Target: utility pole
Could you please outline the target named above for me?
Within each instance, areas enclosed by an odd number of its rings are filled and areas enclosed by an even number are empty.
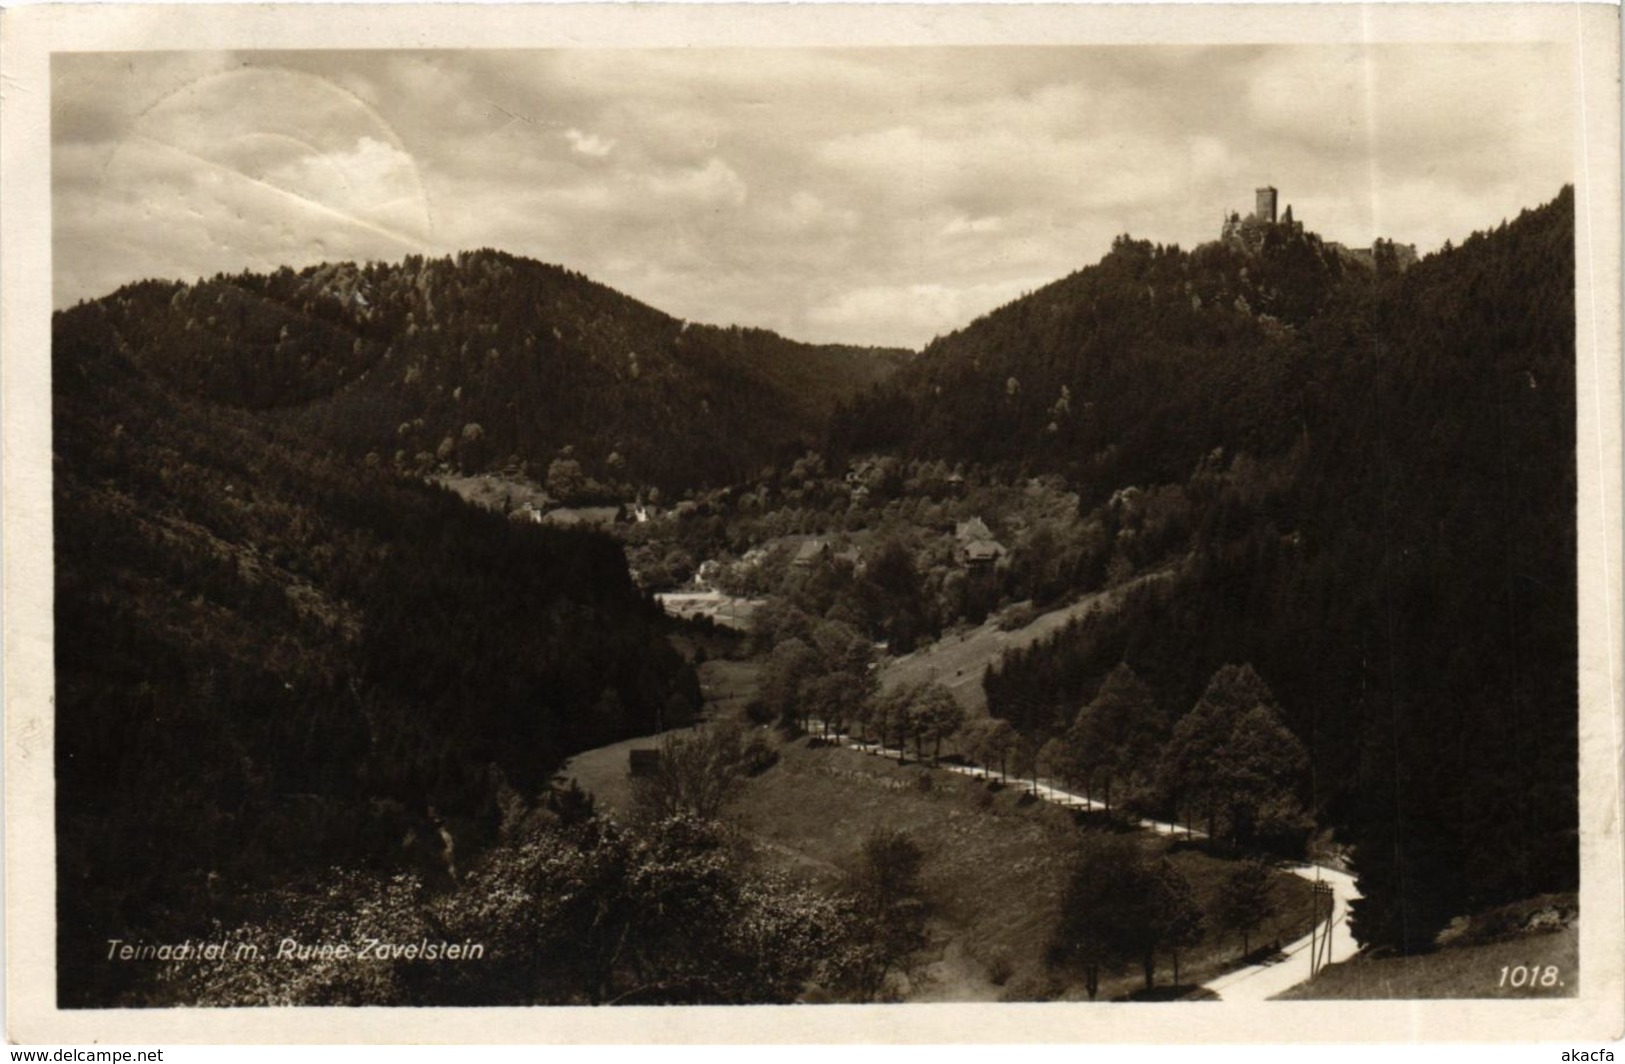
[[[1335,903],[1331,884],[1316,880],[1312,888],[1311,967],[1310,979],[1314,978],[1327,965],[1331,963],[1331,944]],[[1319,930],[1323,909],[1326,917],[1324,930]]]

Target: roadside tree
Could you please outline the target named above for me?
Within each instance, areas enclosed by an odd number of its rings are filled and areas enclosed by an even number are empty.
[[[996,759],[998,763],[1001,782],[1007,782],[1007,763],[1016,739],[1014,728],[1007,720],[997,719],[992,721],[983,742],[983,747],[990,762]]]
[[[1175,724],[1160,763],[1164,789],[1177,814],[1182,809],[1189,821],[1204,816],[1209,834],[1246,847],[1257,843],[1260,818],[1267,819],[1272,834],[1300,835],[1308,823],[1298,795],[1309,760],[1303,746],[1283,722],[1282,715],[1267,685],[1249,665],[1229,665],[1217,670],[1195,707]]]
[[[1282,721],[1275,707],[1260,704],[1244,714],[1234,727],[1217,768],[1227,800],[1229,829],[1232,839],[1239,845],[1250,847],[1266,839],[1281,845],[1300,845],[1311,827],[1296,792],[1308,768],[1308,754],[1301,743]]]
[[[961,727],[955,738],[956,747],[966,759],[980,769],[982,778],[990,776],[991,772],[986,741],[991,729],[992,721],[984,716],[967,720]]]
[[[823,672],[821,658],[813,648],[799,638],[792,638],[775,646],[763,668],[760,688],[762,700],[783,726],[794,729],[802,729],[806,715],[806,686]]]
[[[1180,985],[1180,951],[1196,946],[1206,933],[1206,915],[1197,903],[1189,880],[1165,857],[1159,861],[1156,870],[1159,889],[1167,905],[1167,916],[1160,946],[1170,954],[1173,986]]]
[[[1242,953],[1245,957],[1250,951],[1250,936],[1277,912],[1271,895],[1272,873],[1268,864],[1259,860],[1244,861],[1227,879],[1220,892],[1215,911],[1216,921],[1221,929],[1238,934],[1242,937]]]
[[[1112,810],[1115,784],[1119,801],[1143,799],[1153,783],[1168,725],[1150,690],[1126,663],[1120,663],[1106,677],[1094,699],[1078,713],[1067,737],[1073,762],[1091,787],[1098,782],[1107,812]]]
[[[1149,866],[1134,839],[1110,835],[1085,836],[1063,898],[1061,916],[1051,940],[1048,957],[1052,967],[1081,972],[1090,1001],[1097,996],[1101,973],[1117,974],[1136,962],[1141,966],[1147,990],[1154,985],[1157,950],[1165,944],[1175,921],[1177,902],[1168,894],[1166,878]]]
[[[964,723],[965,711],[950,691],[939,683],[928,682],[915,689],[910,700],[908,712],[913,721],[911,728],[916,738],[917,752],[921,754],[920,747],[925,741],[933,745],[932,764],[938,764],[943,740],[957,732]]]

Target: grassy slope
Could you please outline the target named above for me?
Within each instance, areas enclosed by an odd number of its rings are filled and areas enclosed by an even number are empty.
[[[1295,987],[1281,999],[1511,998],[1575,996],[1579,989],[1577,898],[1573,893],[1542,895],[1499,907],[1457,921],[1441,938],[1437,952],[1414,956],[1358,957],[1331,967],[1313,983]],[[1502,971],[1519,967],[1558,970],[1553,986],[1512,987],[1510,970],[1504,985]]]
[[[1280,996],[1278,1000],[1568,997],[1578,993],[1578,928],[1573,927],[1492,943],[1443,948],[1432,954],[1371,959],[1360,957],[1330,967],[1312,983],[1303,984]],[[1520,965],[1540,967],[1557,966],[1560,985],[1549,988],[1500,986],[1502,968]]]
[[[926,847],[925,882],[936,909],[923,980],[915,980],[908,998],[915,1001],[991,1000],[1045,996],[1056,990],[1066,998],[1083,999],[1082,986],[1046,987],[1042,958],[1064,887],[1075,831],[1070,814],[1044,803],[1020,807],[1016,786],[991,795],[976,779],[841,749],[809,748],[801,741],[781,745],[781,763],[751,782],[731,812],[768,865],[835,887],[853,866],[863,837],[880,828],[906,830]],[[628,748],[653,745],[647,738],[606,747],[574,757],[565,771],[598,797],[601,808],[614,812],[628,810],[631,796],[626,774]],[[1233,864],[1147,835],[1142,841],[1150,854],[1166,852],[1192,883],[1199,902],[1208,906]],[[700,672],[716,716],[741,703],[755,684],[755,665],[712,660]],[[1240,943],[1211,937],[1181,958],[1181,983],[1198,984],[1236,962]],[[1288,914],[1308,914],[1308,884],[1284,872],[1277,883],[1278,908]],[[1254,936],[1254,942],[1292,939],[1305,932],[1300,920],[1284,918]],[[1101,1000],[1134,991],[1141,983],[1133,972],[1102,981]],[[991,974],[1007,961],[1010,976],[996,984]],[[1157,972],[1160,984],[1170,982],[1166,957]],[[932,780],[928,790],[919,785],[922,775]]]
[[[910,997],[943,1000],[991,1000],[1001,993],[987,978],[987,966],[1002,946],[1017,973],[1035,969],[1064,888],[1070,821],[1061,810],[1043,805],[1017,809],[1013,792],[990,795],[970,779],[843,750],[786,744],[780,765],[754,782],[737,811],[749,834],[765,843],[768,856],[785,867],[853,871],[861,841],[877,828],[903,830],[922,844],[928,855],[923,872],[926,890],[936,906],[935,944],[940,951],[933,984],[919,988]]]
[[[898,685],[935,680],[948,688],[968,711],[977,716],[986,715],[986,695],[981,683],[984,669],[1009,649],[1025,647],[1058,631],[1072,620],[1100,608],[1109,607],[1115,592],[1104,591],[1089,595],[1067,606],[1041,614],[1028,625],[1013,631],[1000,630],[997,616],[991,617],[982,624],[960,634],[949,634],[939,641],[912,653],[887,662],[881,675],[882,686],[888,690]]]

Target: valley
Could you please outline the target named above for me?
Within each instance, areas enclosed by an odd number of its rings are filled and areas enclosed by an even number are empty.
[[[1259,999],[1316,994],[1296,973],[1317,907],[1311,879],[1335,881],[1329,996],[1452,992],[1451,929],[1577,885],[1572,188],[1545,205],[1426,257],[1353,253],[1269,212],[1190,250],[1120,237],[1106,256],[913,351],[796,342],[759,329],[691,324],[559,267],[498,251],[132,285],[57,313],[54,343],[60,1000],[81,1007],[205,1004],[638,1004]],[[201,922],[259,937],[484,940],[483,967],[146,972],[97,965],[97,942],[187,936]]]

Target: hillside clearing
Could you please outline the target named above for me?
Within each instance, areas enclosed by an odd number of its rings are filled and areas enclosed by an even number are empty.
[[[1072,812],[1046,802],[1024,802],[1018,783],[991,792],[985,782],[957,773],[801,739],[787,742],[766,730],[779,745],[780,763],[749,782],[729,813],[768,867],[824,887],[839,889],[856,862],[862,840],[876,830],[905,830],[927,851],[923,879],[934,907],[930,944],[905,995],[909,1001],[1085,1000],[1082,985],[1052,979],[1043,959],[1065,887],[1077,830]],[[624,815],[632,806],[627,750],[656,745],[648,738],[610,745],[573,758],[564,773],[596,795],[601,810]],[[1209,910],[1234,864],[1187,843],[1140,832],[1136,837],[1150,857],[1166,856],[1190,880],[1198,904]],[[1274,898],[1279,915],[1252,935],[1254,943],[1288,942],[1307,932],[1310,886],[1285,871],[1276,878]],[[1212,933],[1181,957],[1180,984],[1191,988],[1240,964],[1240,942]],[[730,716],[721,705],[740,706],[754,685],[754,664],[712,660],[700,672],[714,716]],[[1103,979],[1098,998],[1103,1001],[1137,992],[1143,983],[1135,972]],[[1160,957],[1157,990],[1167,995],[1171,978],[1170,958]]]
[[[885,662],[881,672],[882,689],[889,690],[900,685],[935,681],[948,689],[973,717],[987,715],[987,699],[982,684],[983,671],[1009,650],[1024,648],[1053,635],[1068,624],[1095,611],[1111,608],[1127,586],[1088,594],[1066,606],[1040,614],[1024,627],[1006,632],[1000,626],[1000,615],[994,615],[978,626],[956,633],[949,632],[936,642],[917,651]]]
[[[507,513],[529,504],[536,512],[544,511],[553,501],[540,486],[527,478],[496,473],[486,473],[474,475],[443,474],[428,479],[453,492],[470,504],[501,513]]]

